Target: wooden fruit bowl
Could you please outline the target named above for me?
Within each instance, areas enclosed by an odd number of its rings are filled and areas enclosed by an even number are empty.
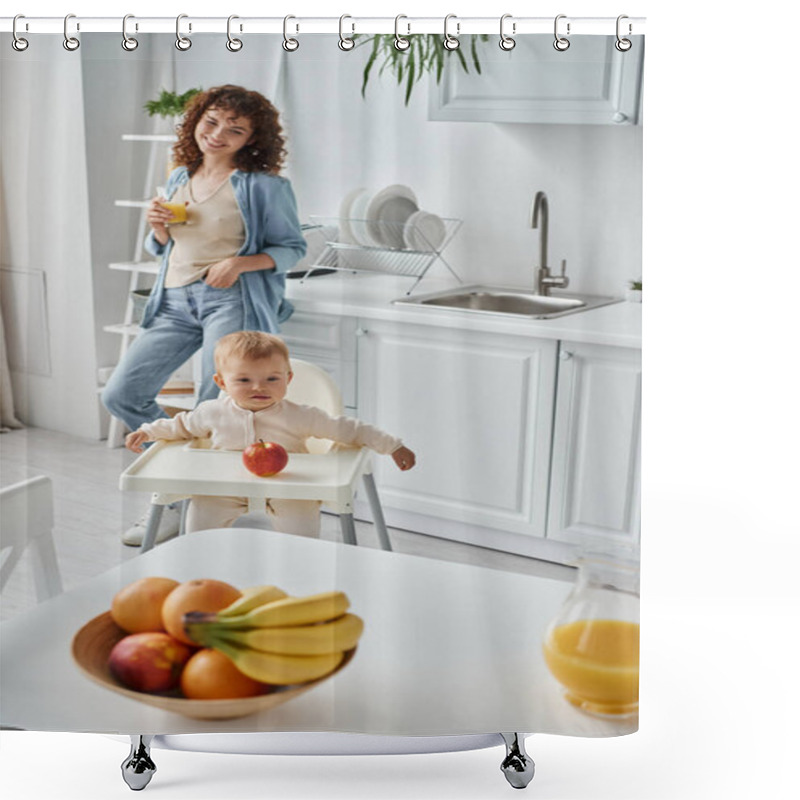
[[[334,671],[319,679],[303,684],[287,687],[279,687],[266,694],[248,698],[209,700],[194,700],[183,697],[176,691],[159,694],[152,694],[136,691],[125,687],[112,676],[107,664],[109,655],[115,644],[127,634],[114,623],[108,611],[91,620],[78,631],[72,641],[72,656],[77,665],[86,676],[107,689],[143,703],[196,719],[231,719],[245,716],[281,705],[308,691],[337,673],[352,659],[355,649],[347,652],[342,662]]]

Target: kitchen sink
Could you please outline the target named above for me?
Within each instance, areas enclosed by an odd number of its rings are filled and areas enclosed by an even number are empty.
[[[408,304],[426,307],[442,308],[488,314],[521,316],[538,319],[547,319],[587,310],[614,303],[620,302],[620,298],[601,296],[562,293],[544,296],[512,289],[477,285],[462,287],[424,295],[405,297],[392,302],[399,304]]]

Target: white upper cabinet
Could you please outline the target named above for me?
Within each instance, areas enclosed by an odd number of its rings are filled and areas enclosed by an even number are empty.
[[[559,52],[553,47],[554,37],[546,35],[517,36],[515,49],[503,52],[494,38],[477,45],[482,74],[477,74],[471,61],[469,37],[463,36],[461,48],[470,68],[469,74],[463,71],[456,53],[448,52],[440,85],[431,77],[429,116],[430,120],[518,123],[637,125],[641,118],[641,95],[644,36],[631,36],[633,46],[626,53],[615,49],[615,36],[576,35],[567,51]]]

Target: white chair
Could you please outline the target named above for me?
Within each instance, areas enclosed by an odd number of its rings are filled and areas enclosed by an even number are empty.
[[[200,439],[192,442],[159,442],[151,446],[124,471],[120,478],[120,489],[153,492],[150,515],[141,547],[143,553],[152,548],[164,506],[197,495],[231,496],[248,497],[250,511],[264,510],[264,499],[318,500],[339,515],[343,539],[347,544],[357,544],[353,514],[353,501],[359,481],[363,481],[381,548],[392,550],[372,472],[370,451],[366,449],[339,448],[328,440],[308,439],[309,454],[293,454],[291,458],[292,474],[282,473],[273,478],[261,478],[247,472],[241,465],[241,453],[208,449]],[[291,362],[294,375],[285,397],[291,401],[318,407],[332,415],[340,415],[343,409],[341,395],[335,383],[325,371],[311,363],[293,358]]]
[[[13,570],[29,545],[32,558],[34,584],[37,601],[41,602],[60,594],[63,589],[52,533],[54,519],[52,482],[49,477],[40,476],[0,489],[0,548],[3,552],[8,551],[0,571],[0,591],[4,588]]]

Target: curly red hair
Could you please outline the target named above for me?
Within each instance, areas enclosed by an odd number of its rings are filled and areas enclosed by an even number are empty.
[[[277,109],[262,94],[233,85],[223,85],[199,93],[192,97],[185,110],[182,121],[177,127],[178,141],[173,149],[173,160],[176,165],[186,166],[192,175],[202,163],[203,156],[194,138],[194,131],[203,114],[210,108],[228,111],[237,116],[247,118],[253,127],[255,140],[236,153],[234,160],[236,168],[246,172],[263,172],[278,174],[286,158],[285,140]]]

